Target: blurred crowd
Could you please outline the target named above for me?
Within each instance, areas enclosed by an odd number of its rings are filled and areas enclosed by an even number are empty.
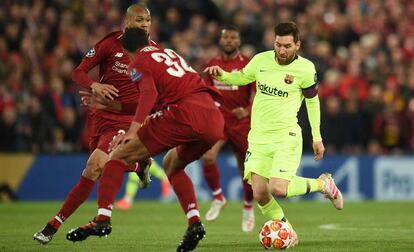
[[[151,38],[166,47],[174,49],[186,58],[200,72],[208,60],[220,53],[217,44],[220,26],[224,24],[234,24],[240,28],[243,42],[242,52],[250,56],[273,47],[273,27],[277,22],[294,20],[300,29],[301,45],[300,54],[314,62],[317,68],[322,111],[321,130],[328,153],[351,154],[402,154],[413,153],[414,147],[414,1],[404,0],[335,0],[197,0],[191,1],[175,0],[142,1],[147,4],[152,14]],[[21,151],[54,153],[87,151],[87,136],[85,132],[85,113],[80,103],[77,86],[71,79],[71,73],[87,51],[110,31],[122,29],[122,19],[125,8],[134,1],[97,0],[31,0],[2,0],[0,6],[0,151]],[[310,151],[310,135],[305,112],[302,108],[299,119],[304,131],[305,151]],[[97,77],[97,71],[93,71],[92,76]]]

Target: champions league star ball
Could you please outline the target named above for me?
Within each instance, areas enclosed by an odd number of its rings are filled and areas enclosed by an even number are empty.
[[[268,220],[262,227],[259,234],[259,240],[265,249],[275,249],[279,250],[286,249],[290,241],[291,237],[291,229],[287,223],[283,221],[279,220]]]

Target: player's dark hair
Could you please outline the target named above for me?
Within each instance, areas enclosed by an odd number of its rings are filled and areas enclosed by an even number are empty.
[[[299,32],[297,27],[295,23],[291,21],[292,22],[283,22],[276,25],[274,29],[275,36],[283,36],[292,35],[295,43],[299,41]]]
[[[221,31],[226,30],[230,30],[235,31],[239,33],[240,33],[240,31],[238,27],[234,25],[233,25],[228,24],[224,25],[221,27]]]
[[[148,35],[146,31],[142,29],[138,28],[128,28],[130,29],[125,29],[125,31],[121,39],[121,43],[123,47],[123,48],[132,53],[138,51],[136,50],[145,46],[149,45]]]

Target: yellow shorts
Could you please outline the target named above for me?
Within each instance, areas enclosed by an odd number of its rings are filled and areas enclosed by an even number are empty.
[[[245,164],[244,179],[247,179],[248,183],[251,183],[252,172],[267,178],[279,178],[289,180],[289,181],[295,176],[300,163],[302,152],[302,138],[301,129],[297,130],[289,130],[279,136],[275,142],[263,144],[254,144],[249,142],[249,146],[246,155]]]

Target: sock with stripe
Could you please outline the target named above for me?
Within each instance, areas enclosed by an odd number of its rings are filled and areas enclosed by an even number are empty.
[[[126,165],[121,161],[117,160],[109,160],[105,165],[100,180],[98,188],[98,213],[97,220],[100,221],[105,220],[109,220],[111,216],[113,204],[115,200],[116,196],[122,185],[123,176],[125,171],[130,167]]]
[[[253,192],[250,184],[247,183],[247,181],[243,180],[243,186],[244,204],[244,208],[247,209],[251,209],[253,206],[252,201],[253,203]]]
[[[202,165],[204,176],[209,187],[213,193],[213,198],[221,201],[225,198],[222,192],[220,178],[219,171],[218,167],[216,163],[214,163],[210,165],[206,165],[204,164]]]
[[[85,177],[81,176],[79,181],[72,189],[67,196],[61,208],[55,217],[47,223],[57,230],[66,219],[86,200],[92,191],[95,181]]]
[[[200,221],[200,214],[198,208],[197,202],[193,185],[190,179],[183,169],[180,169],[172,174],[168,177],[174,191],[178,199],[182,209],[186,215],[188,220],[189,226],[195,222]]]

